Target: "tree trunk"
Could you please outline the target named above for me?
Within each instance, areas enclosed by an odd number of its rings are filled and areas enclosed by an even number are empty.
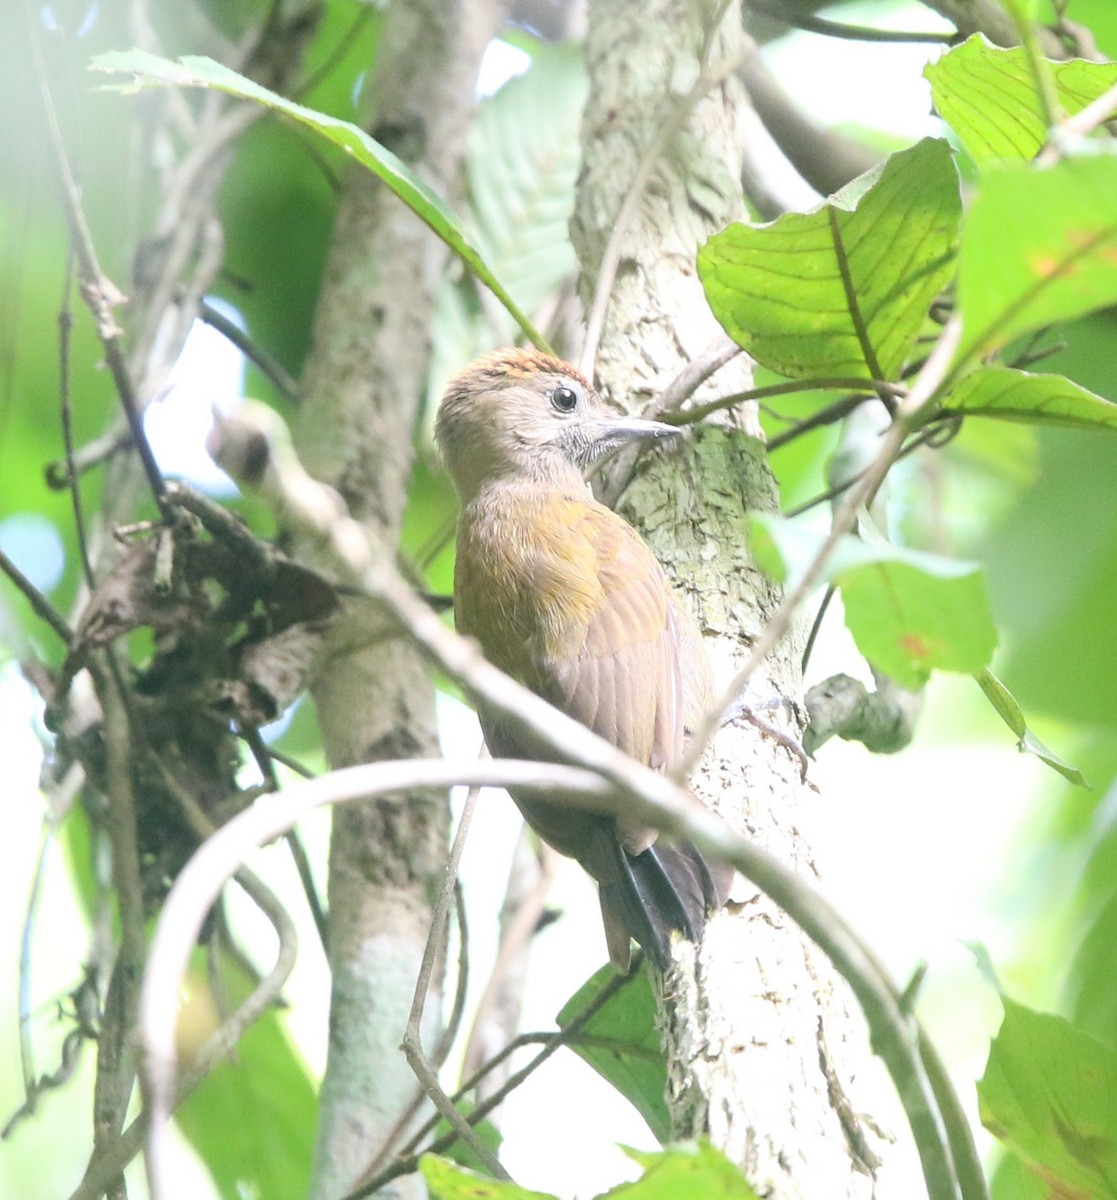
[[[346,807],[335,815],[330,857],[330,958],[332,973],[330,1035],[311,1194],[319,1200],[334,1200],[356,1182],[385,1142],[419,1086],[399,1050],[446,856],[448,798],[420,792]],[[412,463],[413,432],[426,385],[433,300],[447,255],[444,247],[391,193],[354,171],[346,177],[306,375],[298,433],[299,451],[309,471],[340,489],[352,511],[393,549],[398,539]],[[500,0],[415,0],[394,3],[384,19],[373,83],[374,135],[446,194],[453,191],[463,158],[481,54],[498,27]],[[312,688],[331,765],[438,755],[433,686],[423,662],[411,646],[399,639],[335,657]],[[439,1022],[440,984],[427,999],[427,1046]]]
[[[852,1016],[849,994],[823,957],[780,910],[739,879],[729,906],[711,922],[698,961],[684,942],[660,1000],[661,1027],[669,1065],[671,1111],[677,1137],[706,1133],[741,1166],[759,1194],[778,1198],[870,1196],[875,1155],[844,1090],[870,1057],[860,1021]],[[695,251],[708,235],[744,214],[740,183],[744,147],[739,116],[744,100],[732,67],[742,53],[740,12],[731,3],[707,56],[709,73],[724,80],[699,99],[682,130],[667,144],[627,230],[597,362],[597,380],[604,393],[638,411],[720,332],[705,302],[695,268]],[[748,510],[776,508],[775,486],[760,439],[728,424],[703,429],[676,455],[647,456],[621,508],[644,532],[694,610],[720,682],[724,687],[779,598],[751,561],[745,532]],[[718,5],[677,0],[598,0],[591,2],[587,54],[592,85],[583,129],[585,155],[573,230],[587,293],[641,156],[697,78],[704,26]],[[698,792],[734,826],[760,839],[784,860],[813,875],[811,849],[801,832],[806,806],[817,801],[800,779],[800,762],[793,753],[740,720],[722,731],[693,784]],[[752,699],[800,697],[799,640],[789,637],[751,682]],[[703,399],[748,387],[749,369],[742,355],[703,389]],[[802,733],[798,720],[777,713],[772,719],[795,739]]]

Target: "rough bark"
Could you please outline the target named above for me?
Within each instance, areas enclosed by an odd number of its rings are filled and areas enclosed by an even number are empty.
[[[869,1052],[846,990],[823,957],[779,910],[740,879],[729,907],[711,922],[698,962],[684,942],[679,952],[681,967],[669,975],[659,1011],[671,1082],[669,1101],[678,1137],[708,1130],[715,1143],[741,1165],[759,1194],[774,1197],[868,1197],[873,1150],[844,1091]],[[695,250],[710,233],[741,216],[741,84],[731,73],[700,102],[654,174],[626,239],[597,362],[597,382],[608,395],[639,409],[718,333],[695,272]],[[779,598],[751,563],[744,531],[748,509],[775,507],[776,491],[761,442],[741,430],[725,426],[701,430],[680,453],[645,461],[621,508],[646,534],[696,612],[716,670],[726,683]],[[592,86],[583,131],[585,157],[573,230],[587,291],[639,157],[673,102],[696,79],[703,24],[717,5],[675,0],[599,0],[591,4],[587,52]],[[813,877],[811,849],[801,830],[816,799],[801,782],[799,762],[788,750],[740,722],[723,731],[695,781],[696,789],[733,825],[759,838],[786,861]],[[798,638],[790,638],[751,682],[752,699],[799,698]],[[730,65],[739,52],[740,16],[732,3],[709,56],[712,66]],[[747,387],[747,367],[739,360],[704,387],[703,398]],[[793,737],[801,733],[798,717],[775,717]]]
[[[430,322],[436,286],[447,255],[441,243],[387,191],[355,172],[346,178],[306,373],[298,437],[300,454],[311,473],[339,488],[354,512],[392,547],[397,541],[412,463],[412,436],[427,378]],[[335,1200],[357,1179],[379,1150],[418,1087],[399,1049],[446,852],[448,813],[445,795],[416,794],[347,807],[336,815],[330,853],[330,961],[333,974],[329,1047],[311,1194],[321,1200]],[[373,85],[374,134],[445,194],[452,193],[463,157],[480,55],[499,25],[500,0],[400,0],[384,18]],[[330,764],[438,754],[432,684],[414,649],[397,640],[340,655],[326,666],[313,690]],[[426,1009],[431,1026],[438,1022],[438,986]]]

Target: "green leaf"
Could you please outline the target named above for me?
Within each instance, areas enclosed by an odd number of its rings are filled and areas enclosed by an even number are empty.
[[[976,674],[988,664],[997,642],[982,570],[976,565],[851,536],[840,539],[825,565],[820,579],[840,588],[848,626],[862,655],[877,669],[906,688],[920,688],[934,669]],[[770,514],[753,514],[751,547],[759,565],[778,580],[800,577],[814,561],[823,545],[824,536]]]
[[[797,586],[806,571],[813,563],[825,539],[824,535],[802,522],[770,513],[754,513],[751,517],[750,548],[759,566],[775,580],[788,586]],[[853,569],[885,562],[898,562],[910,565],[931,577],[951,579],[970,574],[977,568],[975,564],[890,544],[865,527],[866,537],[845,536],[839,539],[822,568],[818,582],[837,584]]]
[[[568,232],[580,155],[578,136],[587,83],[580,47],[570,43],[535,47],[530,68],[481,102],[471,133],[466,165],[469,208],[480,252],[522,310],[530,314],[566,280],[576,274],[576,261]],[[446,278],[441,286],[433,329],[431,380],[433,400],[453,371],[492,345],[513,341],[514,325],[495,305],[478,305],[473,282]],[[437,403],[428,405],[430,421]]]
[[[1016,1155],[1006,1154],[1001,1157],[994,1170],[990,1185],[991,1200],[1058,1200],[1048,1185]]]
[[[467,166],[471,207],[487,260],[523,309],[530,311],[577,271],[577,264],[567,230],[574,207],[574,188],[580,164],[578,133],[588,85],[580,46],[564,44],[538,47],[528,71],[513,79],[481,104],[472,130]]]
[[[1117,1198],[1117,1054],[1109,1047],[1058,1016],[1034,1012],[1006,998],[1004,1020],[991,1048],[984,1075],[977,1085],[981,1119],[988,1129],[1020,1156],[1055,1190],[1075,1197]]]
[[[606,1196],[623,1196],[627,1200],[728,1200],[757,1200],[757,1194],[746,1180],[739,1167],[706,1141],[681,1144],[662,1152],[650,1153],[626,1150],[630,1157],[646,1169],[640,1181],[612,1189]]]
[[[983,572],[975,565],[965,574],[954,578],[933,576],[903,562],[883,562],[849,572],[840,583],[847,625],[862,653],[876,668],[905,687],[915,689],[923,685],[933,669],[968,672],[980,669],[991,659],[997,636],[990,614]]]
[[[978,683],[998,714],[1018,739],[1018,749],[1023,753],[1033,754],[1076,786],[1085,787],[1089,786],[1080,771],[1060,758],[1047,748],[1028,727],[1022,710],[1010,691],[991,671],[985,669],[976,676]]]
[[[492,291],[535,345],[547,350],[547,344],[516,305],[469,238],[452,209],[399,158],[356,125],[294,103],[213,60],[199,56],[186,56],[175,62],[138,50],[105,53],[94,57],[91,68],[108,73],[131,75],[132,83],[111,85],[107,90],[127,92],[156,87],[196,87],[214,89],[262,104],[303,124],[378,177],[465,263],[472,273]]]
[[[964,226],[959,263],[959,304],[964,324],[958,362],[994,351],[1018,335],[1049,324],[1070,319],[1117,302],[1117,157],[1108,154],[1070,159],[1048,168],[1013,166],[989,171],[981,180]]]
[[[950,279],[961,213],[958,180],[948,145],[927,138],[849,185],[821,207],[808,214],[788,214],[765,226],[735,224],[711,238],[699,252],[698,267],[711,308],[727,332],[762,364],[791,378],[896,379],[913,346],[932,301]]]
[[[241,1200],[248,1194],[275,1200],[302,1200],[308,1189],[317,1115],[317,1092],[274,1011],[268,1011],[237,1042],[237,1062],[222,1061],[175,1113],[175,1120],[213,1176],[223,1200]],[[222,971],[235,1000],[246,990],[246,982],[230,969]],[[200,976],[195,990],[200,997],[210,995]]]
[[[671,1122],[665,1099],[667,1074],[656,1023],[656,1004],[646,972],[642,969],[599,1009],[568,1043],[571,1049],[631,1102],[648,1124],[653,1134],[662,1142],[670,1138]],[[616,976],[611,967],[604,967],[592,976],[565,1004],[555,1020],[565,1030]]]
[[[510,1182],[498,1181],[459,1166],[447,1159],[430,1154],[420,1157],[419,1168],[431,1195],[436,1200],[558,1200],[552,1194],[530,1191]]]
[[[1077,428],[1102,428],[1117,429],[1117,405],[1059,375],[1037,374],[1001,366],[979,369],[964,377],[943,400],[942,410],[969,416],[982,416],[1028,424]]]
[[[923,70],[931,85],[934,104],[940,116],[953,128],[977,165],[1006,160],[1031,160],[1045,143],[1048,133],[1026,50],[1022,47],[1003,49],[992,45],[978,33]],[[1074,59],[1062,62],[1046,61],[1045,66],[1054,84],[1056,98],[1065,114],[1075,115],[1117,82],[1117,64]]]

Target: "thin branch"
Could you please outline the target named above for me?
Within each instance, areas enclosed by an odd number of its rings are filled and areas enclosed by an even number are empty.
[[[815,379],[798,381],[794,380],[759,387],[721,397],[679,412],[664,414],[662,419],[667,423],[681,426],[697,423],[713,413],[747,401],[764,399],[775,396],[820,390],[855,389],[866,395],[879,395],[883,391],[893,396],[902,396],[907,391],[903,386],[882,380],[873,380],[842,377],[822,377]]]
[[[412,1005],[402,1042],[403,1052],[425,1093],[458,1136],[476,1155],[495,1178],[506,1179],[510,1177],[497,1158],[479,1139],[471,1126],[439,1085],[436,1073],[423,1052],[421,1026],[427,995],[441,946],[449,931],[449,916],[454,897],[459,866],[477,799],[479,789],[473,786],[467,795],[445,870],[445,876],[433,917],[418,976]]]
[[[1009,12],[1016,26],[1020,43],[1025,51],[1025,56],[1035,87],[1035,97],[1039,103],[1044,128],[1050,130],[1065,116],[1055,84],[1054,77],[1049,70],[1041,48],[1037,26],[1020,0],[1003,0],[1005,9]]]
[[[294,966],[297,955],[297,936],[289,915],[273,893],[255,876],[242,871],[235,876],[249,896],[271,921],[276,931],[279,946],[274,966],[236,1012],[226,1020],[197,1053],[184,1071],[173,1101],[174,1108],[189,1096],[238,1042],[245,1032],[277,999]],[[99,1200],[110,1183],[142,1149],[148,1122],[146,1109],[122,1134],[91,1162],[80,1184],[68,1200]]]
[[[459,939],[457,974],[454,997],[449,1016],[432,1059],[433,1064],[440,1070],[445,1063],[461,1028],[465,1011],[469,980],[469,929],[464,890],[460,880],[456,879],[454,892],[455,914],[458,925]]]
[[[220,333],[247,358],[256,365],[286,399],[293,401],[298,397],[298,383],[273,355],[251,339],[245,331],[212,304],[204,299],[199,308],[199,318]]]
[[[42,891],[48,852],[52,843],[54,829],[52,821],[44,831],[37,858],[21,934],[19,966],[19,1027],[20,1057],[26,1105],[29,1114],[34,1108],[33,1096],[39,1090],[29,1027],[31,1013],[31,969],[34,927]],[[12,1121],[4,1129],[5,1137],[9,1131]]]
[[[625,195],[602,254],[593,297],[587,317],[584,339],[577,367],[588,378],[592,380],[597,351],[612,290],[621,257],[622,247],[652,174],[672,140],[679,134],[698,102],[737,69],[737,61],[723,64],[716,70],[710,70],[708,59],[715,33],[727,7],[723,1],[711,21],[698,56],[699,72],[694,84],[684,95],[671,98],[663,119],[641,157]]]
[[[1034,342],[1038,341],[1038,336],[1029,342],[1034,348],[1026,349],[1015,356],[1007,365],[1015,369],[1024,369],[1062,352],[1067,349],[1068,344],[1065,340],[1061,340],[1045,347],[1034,346]]]
[[[49,87],[38,32],[27,8],[29,34],[50,141],[56,161],[74,251],[78,260],[82,296],[93,317],[95,327],[149,485],[163,515],[168,516],[165,506],[165,484],[144,431],[134,383],[125,358],[122,344],[123,332],[115,320],[113,309],[124,298],[102,272],[81,203],[80,192],[70,166]]]
[[[225,542],[251,562],[252,570],[268,578],[275,572],[276,552],[271,546],[258,539],[237,515],[183,481],[172,481],[167,485],[168,503],[196,516],[204,529],[215,538]]]
[[[290,98],[301,102],[340,65],[351,48],[352,43],[359,35],[371,19],[375,9],[367,5],[360,8],[350,26],[327,57],[316,71],[292,89]]]
[[[792,27],[805,31],[839,39],[883,43],[916,43],[940,45],[952,43],[959,39],[956,31],[945,30],[941,32],[911,32],[900,30],[888,30],[848,24],[821,18],[809,13],[800,13],[785,2],[776,4],[770,0],[749,0],[748,9],[776,19]]]
[[[805,674],[818,636],[827,611],[835,593],[835,589],[831,584],[826,590],[812,623],[801,658],[800,665],[801,673]]]
[[[699,386],[743,351],[739,346],[723,334],[714,340],[706,350],[685,365],[676,377],[647,406],[640,415],[647,419],[664,419],[666,415],[677,411]]]
[[[74,255],[71,248],[67,258],[62,304],[58,313],[60,386],[59,400],[67,479],[69,486],[81,567],[87,587],[92,591],[95,583],[89,552],[85,519],[74,461],[73,416],[71,389],[71,342],[73,323],[71,300]]]
[[[461,934],[461,943],[459,949],[459,970],[451,1014],[432,1060],[435,1066],[440,1069],[448,1055],[458,1031],[465,1008],[468,978],[468,953],[464,896],[459,881],[455,887],[455,908]],[[384,1140],[383,1144],[371,1163],[351,1189],[356,1193],[362,1192],[384,1167],[395,1145],[416,1116],[425,1093],[421,1085]],[[437,1115],[420,1128],[420,1132],[413,1137],[412,1142],[437,1121]],[[471,1127],[476,1123],[469,1114],[464,1118]],[[460,1092],[449,1098],[453,1104],[460,1098]]]
[[[67,647],[72,643],[73,633],[66,621],[48,600],[20,570],[12,560],[0,548],[0,569],[25,597],[35,614],[49,626]]]
[[[553,1033],[526,1033],[516,1038],[462,1085],[452,1098],[456,1103],[477,1086],[485,1076],[500,1066],[516,1051],[528,1045],[543,1043],[543,1049],[490,1096],[472,1109],[467,1118],[469,1123],[475,1125],[492,1111],[560,1048],[577,1040],[584,1025],[640,973],[642,951],[638,951],[629,976],[617,975],[606,983],[601,990],[565,1028]],[[455,1144],[457,1137],[452,1132],[442,1135],[418,1152],[416,1148],[424,1137],[434,1129],[435,1121],[429,1121],[414,1137],[396,1163],[347,1196],[344,1200],[355,1200],[377,1193],[394,1179],[415,1171],[422,1153],[443,1153]]]
[[[73,1075],[82,1041],[96,1036],[92,1027],[83,1017],[80,1003],[75,1002],[77,1022],[64,1038],[60,1066],[49,1075],[37,1076],[30,1030],[32,965],[35,942],[35,928],[42,892],[48,855],[58,826],[69,811],[76,795],[86,780],[81,765],[73,762],[51,792],[48,813],[23,921],[20,942],[18,996],[20,1057],[24,1088],[25,1101],[0,1130],[0,1140],[6,1139],[21,1119],[34,1113],[39,1096],[46,1090],[59,1086]],[[88,975],[72,996],[78,996],[84,988],[91,986]]]
[[[949,412],[930,417],[923,428],[905,442],[895,457],[897,462],[923,447],[940,448],[956,437],[963,423],[963,414]],[[829,502],[839,497],[864,478],[865,472],[861,472],[832,486],[822,493],[785,512],[783,516],[789,519],[803,514],[821,504]]]
[[[1061,120],[1050,129],[1048,143],[1036,158],[1036,166],[1049,166],[1067,153],[1075,141],[1084,138],[1102,124],[1114,118],[1117,113],[1117,85],[1114,85],[1077,113]]]
[[[462,1058],[462,1075],[472,1075],[485,1061],[487,1051],[484,1043],[490,1030],[496,1027],[507,1045],[514,1041],[514,1030],[522,1005],[523,978],[531,941],[546,910],[546,900],[554,881],[557,853],[532,835],[528,826],[524,825],[515,850],[500,917],[501,935],[498,950],[488,979],[475,1008],[471,1029]],[[529,892],[523,895],[524,873],[530,870],[535,872]]]
[[[133,446],[131,434],[125,426],[101,435],[85,445],[77,448],[60,460],[49,462],[44,471],[46,485],[53,490],[63,490],[72,486],[72,481],[90,469],[106,461],[116,454]]]
[[[970,1119],[960,1103],[949,1076],[934,1044],[920,1026],[918,1032],[918,1046],[919,1054],[936,1099],[950,1144],[954,1164],[962,1197],[966,1200],[988,1200],[988,1186],[974,1139]]]
[[[269,747],[269,755],[274,760],[301,777],[309,779],[315,777],[316,772],[302,764],[291,756],[273,747]]]
[[[863,393],[853,393],[843,397],[808,417],[796,422],[789,428],[771,437],[767,443],[770,454],[811,431],[840,421],[870,398]]]
[[[323,951],[328,955],[328,917],[320,897],[306,850],[297,830],[291,830],[284,837],[294,864],[316,928]]]
[[[305,847],[296,829],[292,829],[284,837],[297,873],[324,952],[328,955],[328,921],[316,884]],[[264,779],[267,790],[274,793],[279,791],[279,782],[273,767],[272,756],[257,727],[238,724],[236,730],[248,746]]]
[[[145,953],[144,908],[133,775],[134,747],[124,677],[110,649],[91,656],[89,666],[103,717],[106,787],[113,881],[120,925],[120,936],[99,1037],[94,1098],[94,1159],[121,1134],[138,1067],[132,1037],[136,1025],[139,1002],[139,983]],[[122,1177],[110,1186],[111,1194],[124,1196]]]

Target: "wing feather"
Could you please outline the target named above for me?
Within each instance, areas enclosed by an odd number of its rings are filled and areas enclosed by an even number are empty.
[[[527,502],[488,515],[487,522],[465,521],[459,535],[459,569],[456,610],[460,629],[479,638],[489,659],[625,752],[657,769],[666,769],[682,752],[686,725],[692,722],[706,668],[698,634],[672,596],[663,569],[634,529],[614,513],[593,501],[549,498],[537,513]],[[715,876],[691,845],[655,846],[656,831],[564,804],[559,796],[544,800],[513,794],[525,817],[545,840],[582,863],[599,882],[611,958],[621,970],[628,968],[628,935],[634,936],[661,967],[666,965],[672,929],[693,940],[700,932],[706,909],[722,903],[727,885],[720,869]],[[482,720],[493,755],[539,757],[540,751],[494,715],[482,712]],[[697,658],[690,666],[681,661],[690,654]]]
[[[533,668],[542,692],[561,699],[565,710],[639,760],[661,769],[681,751],[681,691],[675,623],[665,574],[650,550],[627,523],[602,506],[585,504],[577,520],[563,530],[546,549],[559,550],[561,561],[574,561],[591,569],[599,587],[592,603],[564,610],[541,596],[541,613],[561,612],[558,620],[551,619]]]

